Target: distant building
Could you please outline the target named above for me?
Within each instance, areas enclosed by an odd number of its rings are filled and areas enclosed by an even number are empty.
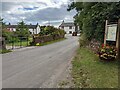
[[[77,32],[77,34],[79,30],[79,26],[76,25],[72,22],[65,23],[64,20],[61,25],[60,24],[59,28],[64,30],[67,34],[72,34],[73,32]]]
[[[26,25],[31,33],[32,34],[38,34],[40,31],[40,25],[39,27],[38,23],[35,25],[31,25],[33,24],[27,25]],[[7,24],[6,26],[9,31],[16,31],[16,29],[18,25],[11,25],[10,22],[8,26]]]

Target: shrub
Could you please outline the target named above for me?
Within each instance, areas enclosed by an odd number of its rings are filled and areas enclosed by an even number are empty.
[[[84,34],[82,34],[79,40],[80,47],[84,47],[88,44],[88,40],[86,38]]]
[[[99,54],[99,58],[102,60],[115,60],[117,55],[117,51],[115,47],[111,46],[106,45],[108,46],[101,45],[103,46],[99,49],[98,54]]]

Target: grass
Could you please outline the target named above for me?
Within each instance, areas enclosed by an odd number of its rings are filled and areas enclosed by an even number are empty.
[[[27,42],[29,46],[30,44],[29,43],[31,42],[23,41],[22,40],[21,46],[27,46],[27,44]],[[14,46],[20,46],[20,42],[14,42]],[[7,46],[12,46],[12,43],[8,43]]]
[[[7,53],[12,51],[10,50],[4,49],[0,49],[0,54],[2,54]]]
[[[97,56],[91,51],[87,48],[82,48],[84,47],[80,48],[79,48],[75,57],[74,58],[73,62],[72,60],[72,65],[73,65],[71,74],[72,74],[73,79],[74,87],[81,88],[118,88],[118,63],[117,61],[113,61],[109,62],[101,61],[99,60],[98,56]]]
[[[42,43],[39,45],[42,46],[50,44],[61,41],[65,40],[67,38],[63,38],[61,39],[60,39],[48,42]]]
[[[27,41],[22,41],[21,44],[21,46],[27,46],[28,45],[29,47],[30,43],[30,41],[31,43],[33,39],[31,38],[30,37],[28,41],[26,40]],[[14,46],[20,46],[20,41],[16,42],[14,42]],[[8,43],[7,46],[12,46],[12,43]]]

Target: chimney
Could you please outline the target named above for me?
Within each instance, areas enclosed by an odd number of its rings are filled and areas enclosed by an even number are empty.
[[[61,22],[64,23],[64,20]]]
[[[40,25],[38,23],[35,25]]]

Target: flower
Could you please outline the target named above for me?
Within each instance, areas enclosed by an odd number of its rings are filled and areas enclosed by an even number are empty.
[[[40,46],[40,43],[37,43],[36,46]]]
[[[111,60],[116,59],[117,53],[117,52],[116,48],[112,46],[107,46],[109,45],[105,46],[104,45],[103,43],[101,48],[99,48],[98,55],[99,53],[99,58],[102,59],[107,60]]]

